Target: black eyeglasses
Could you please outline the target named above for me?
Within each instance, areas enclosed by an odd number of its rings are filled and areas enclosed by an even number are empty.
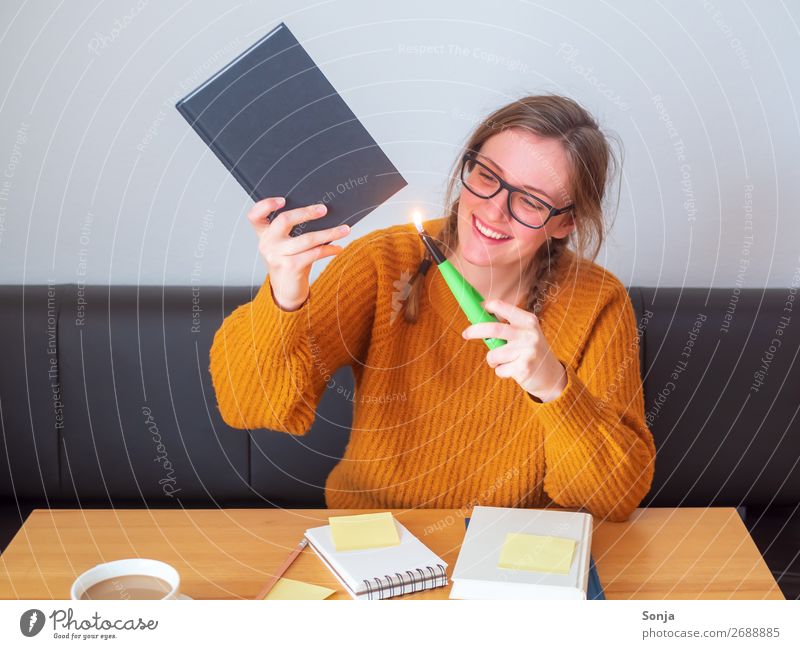
[[[498,194],[502,189],[506,189],[508,193],[507,201],[509,212],[516,221],[529,228],[540,229],[553,217],[568,212],[574,208],[573,203],[561,208],[555,208],[542,199],[522,189],[510,185],[471,153],[467,153],[463,156],[460,176],[463,186],[475,195],[481,198],[491,198]]]

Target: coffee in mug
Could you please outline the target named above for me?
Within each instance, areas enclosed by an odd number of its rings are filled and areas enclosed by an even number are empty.
[[[118,599],[122,600],[163,599],[173,590],[168,582],[160,578],[148,575],[123,575],[102,580],[88,587],[80,596],[80,600],[105,600]]]
[[[171,566],[160,561],[148,559],[126,559],[97,565],[79,576],[72,585],[70,597],[74,600],[131,600],[154,599],[175,599],[182,598],[179,594],[180,580],[178,572]]]

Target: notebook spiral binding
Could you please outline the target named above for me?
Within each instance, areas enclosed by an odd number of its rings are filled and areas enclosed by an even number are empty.
[[[435,568],[431,566],[416,569],[416,573],[412,571],[406,571],[404,575],[400,573],[364,580],[365,590],[369,600],[389,598],[440,586],[446,586],[448,582],[445,566],[437,563]]]

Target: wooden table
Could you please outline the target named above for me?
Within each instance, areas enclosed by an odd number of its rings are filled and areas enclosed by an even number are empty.
[[[196,599],[252,599],[309,527],[326,524],[328,516],[379,510],[326,510],[224,509],[220,510],[35,510],[0,558],[0,599],[66,599],[75,576],[100,562],[133,557],[156,558],[174,565],[182,576],[182,592]],[[734,508],[649,508],[637,510],[626,523],[595,522],[592,551],[608,599],[784,599],[779,588]],[[395,517],[449,564],[447,575],[451,575],[465,531],[462,510],[394,510]],[[338,589],[332,598],[349,600],[349,596],[311,550],[307,547],[284,576]],[[447,598],[450,586],[406,596],[410,598]]]

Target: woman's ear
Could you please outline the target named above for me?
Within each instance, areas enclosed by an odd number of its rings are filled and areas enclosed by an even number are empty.
[[[574,217],[572,212],[569,212],[558,226],[552,231],[551,235],[553,238],[562,239],[569,235],[575,228]]]

